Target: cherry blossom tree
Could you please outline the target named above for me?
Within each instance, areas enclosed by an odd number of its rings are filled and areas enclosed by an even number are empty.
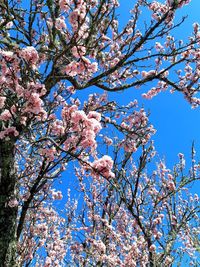
[[[70,266],[75,266],[79,264],[82,266],[172,266],[176,266],[180,263],[193,266],[198,266],[199,226],[199,219],[198,215],[199,207],[199,199],[196,193],[193,197],[188,190],[187,185],[194,181],[198,171],[199,167],[195,163],[191,169],[189,174],[184,171],[183,155],[180,153],[180,161],[172,170],[168,169],[163,161],[159,162],[153,171],[149,171],[148,166],[154,156],[154,149],[151,143],[148,147],[143,147],[141,153],[140,159],[137,164],[131,162],[127,162],[127,154],[121,159],[122,169],[114,169],[115,176],[110,182],[99,176],[90,178],[90,175],[85,173],[85,168],[77,170],[77,174],[80,184],[80,189],[84,195],[84,204],[81,211],[79,210],[73,212],[74,223],[71,228],[72,244],[69,248],[72,257],[65,262]],[[89,181],[88,184],[83,177],[87,177]],[[188,255],[188,261],[183,260]]]
[[[200,71],[199,54],[200,33],[198,23],[193,24],[192,32],[187,41],[176,40],[173,35],[173,30],[181,26],[185,18],[178,22],[174,21],[176,11],[191,1],[186,0],[166,1],[150,1],[140,0],[134,1],[127,24],[122,27],[119,22],[117,12],[120,3],[116,0],[32,0],[28,2],[19,0],[1,0],[0,7],[0,177],[0,263],[2,267],[29,266],[168,266],[180,260],[183,253],[188,253],[192,265],[198,264],[196,257],[199,247],[198,195],[192,196],[187,189],[194,181],[199,179],[199,166],[195,161],[193,148],[192,167],[185,175],[184,156],[179,154],[180,162],[170,171],[162,160],[154,167],[148,168],[156,153],[151,140],[155,130],[149,122],[149,116],[134,99],[122,108],[115,102],[109,99],[106,92],[122,91],[129,88],[141,88],[145,84],[152,86],[148,92],[140,90],[144,97],[150,99],[163,90],[180,91],[193,108],[200,104],[198,96]],[[55,182],[63,177],[73,166],[74,170],[73,181],[78,195],[71,197],[69,189],[66,198],[63,193],[55,188]],[[93,94],[82,104],[76,96],[76,92],[91,87],[103,89],[102,95]],[[139,22],[144,20],[142,11],[147,13],[145,27],[138,29]],[[57,209],[58,199],[63,204],[63,209]]]

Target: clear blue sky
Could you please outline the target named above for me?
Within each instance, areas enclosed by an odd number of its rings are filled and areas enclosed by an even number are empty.
[[[161,93],[151,100],[146,100],[140,96],[145,91],[145,86],[139,90],[132,88],[123,92],[110,94],[110,100],[114,99],[121,103],[122,105],[136,99],[138,99],[140,105],[143,105],[145,109],[150,111],[150,121],[158,131],[153,138],[155,142],[155,146],[158,153],[158,158],[164,158],[168,167],[171,167],[178,162],[178,152],[184,153],[189,166],[191,162],[191,150],[192,142],[195,141],[196,155],[198,160],[200,163],[200,107],[196,109],[192,109],[188,102],[187,103],[182,94],[177,92],[173,94],[166,92]],[[178,13],[177,19],[187,15],[188,17],[184,23],[176,31],[175,39],[186,39],[193,30],[192,24],[197,21],[200,25],[200,0],[192,0],[190,4],[181,9]],[[126,0],[121,0],[122,6],[120,9],[120,18],[124,23],[127,18],[129,10],[134,1]],[[91,89],[87,89],[84,91],[78,92],[76,96],[81,96],[81,98],[87,99],[87,95],[97,90]],[[200,194],[199,182],[194,185],[191,192]],[[186,267],[185,262],[182,262],[181,267]],[[146,90],[148,92],[149,85]]]
[[[191,109],[190,105],[185,101],[181,93],[170,94],[169,92],[165,92],[160,94],[152,100],[142,101],[146,108],[150,108],[151,113],[150,120],[154,125],[157,130],[157,133],[155,137],[155,144],[160,155],[161,156],[166,155],[166,160],[169,164],[173,163],[176,159],[178,152],[182,152],[186,154],[186,155],[190,155],[190,150],[192,141],[194,140],[198,149],[197,150],[197,156],[200,160],[200,107],[196,109]],[[200,23],[200,0],[192,0],[190,4],[181,9],[178,13],[178,16],[188,15],[188,17],[184,23],[176,32],[176,38],[185,38],[191,33],[192,29],[192,25],[195,21]],[[126,98],[129,98],[128,93]]]
[[[190,106],[184,99],[181,93],[175,93],[172,95],[168,92],[161,93],[156,97],[151,100],[146,100],[141,97],[141,95],[144,91],[142,89],[138,90],[133,88],[121,93],[116,93],[110,94],[110,100],[114,99],[123,104],[125,104],[135,99],[138,99],[140,105],[143,105],[146,110],[150,110],[150,121],[157,130],[157,132],[153,139],[155,140],[155,146],[158,152],[160,158],[165,157],[167,165],[172,166],[178,159],[177,155],[180,151],[186,155],[186,159],[190,159],[191,146],[193,141],[195,141],[197,153],[197,157],[200,162],[200,107],[194,110]],[[192,32],[192,25],[195,21],[200,23],[200,0],[192,0],[190,4],[179,11],[177,16],[181,17],[188,14],[187,20],[180,27],[177,31],[176,38],[185,38]],[[135,1],[131,0],[119,0],[122,5],[119,11],[120,19],[123,24],[129,15],[129,11]],[[96,91],[96,89],[92,88],[88,89],[76,93],[75,97],[80,97],[80,99],[86,99],[89,94]],[[56,185],[59,187],[65,188],[65,183],[68,183],[72,175],[72,171],[68,169],[63,175],[64,181],[62,185]],[[64,204],[61,200],[60,205]],[[99,89],[98,92],[102,92]]]
[[[200,107],[196,109],[191,109],[191,106],[187,103],[182,94],[178,93],[171,94],[168,92],[161,93],[151,100],[146,100],[140,96],[145,91],[145,86],[138,90],[133,88],[123,92],[110,94],[110,99],[115,99],[122,104],[127,103],[135,98],[139,100],[139,104],[144,106],[146,110],[150,110],[150,121],[157,130],[157,132],[153,139],[155,140],[155,145],[159,155],[161,158],[165,157],[168,165],[171,166],[178,160],[177,155],[180,151],[185,154],[186,158],[190,159],[191,145],[193,141],[195,141],[197,154],[197,157],[200,161]],[[179,10],[177,14],[177,19],[187,15],[188,17],[184,23],[176,31],[175,37],[178,39],[185,39],[193,31],[192,24],[197,21],[200,25],[200,0],[192,0],[190,4]],[[120,20],[122,23],[126,21],[129,14],[130,9],[134,3],[134,1],[126,0],[120,0],[121,6],[118,12]],[[78,92],[76,96],[86,99],[88,94],[97,90],[87,89],[82,92]]]
[[[114,93],[110,94],[110,100],[114,99],[123,105],[135,99],[138,99],[140,105],[143,105],[145,109],[150,111],[150,121],[158,131],[154,137],[155,145],[158,152],[158,158],[165,158],[168,167],[172,167],[178,160],[177,156],[179,152],[184,153],[188,162],[190,159],[192,142],[195,141],[197,156],[200,162],[200,107],[196,109],[191,109],[191,107],[185,100],[182,94],[178,93],[171,94],[168,92],[161,93],[156,97],[151,100],[145,100],[140,96],[144,92],[142,88],[139,90],[132,88],[128,90],[120,93]],[[184,23],[180,28],[176,30],[176,35],[177,39],[185,39],[193,30],[192,25],[195,21],[200,23],[200,0],[192,0],[189,5],[181,9],[178,13],[179,18],[188,14],[188,17]],[[125,0],[121,0],[122,5],[119,10],[120,20],[125,23],[126,20],[129,15],[129,11],[135,1]],[[80,97],[81,100],[86,100],[89,94],[97,91],[100,93],[101,91],[94,88],[90,88],[76,93],[75,97]],[[70,181],[69,177],[74,174],[68,169],[66,173],[62,176],[68,180],[64,182],[63,186]],[[196,186],[194,191],[200,193],[199,189]],[[186,266],[183,263],[182,267]]]

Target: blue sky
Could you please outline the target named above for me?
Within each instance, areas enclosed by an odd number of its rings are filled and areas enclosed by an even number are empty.
[[[195,109],[191,109],[191,107],[184,99],[181,93],[174,93],[172,96],[168,91],[160,94],[151,100],[145,100],[140,96],[144,92],[142,88],[139,90],[132,88],[128,90],[120,93],[110,94],[110,100],[114,99],[121,103],[122,105],[134,100],[134,99],[138,99],[140,106],[144,106],[145,109],[150,111],[150,121],[157,130],[157,132],[153,139],[155,140],[155,146],[158,152],[159,157],[161,158],[165,157],[167,165],[171,166],[178,161],[177,153],[181,152],[185,154],[187,159],[190,159],[192,141],[195,141],[197,153],[197,157],[200,162],[200,108]],[[192,25],[195,21],[200,23],[200,0],[192,0],[189,5],[181,9],[178,13],[179,18],[180,16],[188,15],[187,19],[184,23],[176,32],[176,38],[186,38],[192,31]],[[120,19],[122,23],[126,21],[129,15],[129,11],[135,1],[129,0],[119,0],[123,4],[119,10]],[[80,97],[80,99],[86,99],[89,94],[98,90],[91,88],[76,93],[75,97]],[[73,174],[72,171],[68,169],[66,173],[63,174],[63,180],[66,178],[68,182]],[[99,89],[98,92],[102,92]],[[62,187],[65,187],[63,183]]]
[[[186,158],[190,158],[192,141],[195,141],[195,144],[197,153],[197,157],[200,161],[200,107],[196,109],[191,109],[191,106],[187,103],[182,94],[176,92],[172,94],[167,91],[162,93],[150,100],[146,100],[140,96],[146,90],[148,90],[150,85],[144,86],[139,90],[132,88],[124,92],[114,93],[110,94],[110,99],[114,99],[123,104],[127,103],[135,99],[138,99],[140,105],[144,105],[145,109],[150,111],[150,121],[157,130],[157,132],[153,139],[155,140],[155,144],[159,157],[161,158],[165,157],[167,164],[171,167],[178,159],[177,155],[180,151],[185,154]],[[174,36],[178,39],[186,39],[193,30],[192,25],[195,21],[200,23],[200,13],[199,15],[200,4],[200,0],[192,0],[190,4],[179,10],[177,14],[177,20],[183,16],[187,15],[188,16],[185,22],[177,29]],[[120,20],[122,24],[126,22],[129,15],[129,11],[132,6],[134,1],[124,0],[120,2],[121,6],[118,12]],[[89,93],[91,93],[98,90],[95,89],[87,89],[82,92],[77,92],[76,97],[79,96],[85,99]]]
[[[182,94],[178,93],[174,93],[173,95],[168,92],[165,92],[160,94],[156,97],[149,101],[140,100],[144,103],[145,107],[150,109],[151,113],[150,119],[153,124],[157,130],[157,133],[155,137],[155,144],[160,155],[161,156],[165,155],[166,159],[169,164],[173,163],[176,159],[178,152],[182,152],[186,154],[186,156],[190,154],[190,150],[192,142],[194,140],[197,147],[197,157],[200,158],[200,108],[195,109],[191,109],[190,105],[183,98]],[[192,25],[195,21],[200,23],[199,7],[200,8],[200,0],[191,0],[191,4],[179,10],[178,15],[180,17],[188,14],[188,17],[184,23],[176,32],[176,38],[186,38],[191,33],[192,29]],[[127,94],[127,98],[129,97]]]
[[[192,143],[194,140],[197,159],[200,163],[200,108],[192,109],[188,102],[184,99],[183,95],[177,92],[173,94],[167,91],[162,93],[150,100],[146,100],[140,96],[144,92],[142,88],[138,90],[133,88],[123,92],[110,94],[110,99],[114,99],[123,104],[127,103],[135,99],[138,99],[140,105],[144,105],[145,109],[150,111],[150,121],[158,131],[153,138],[155,142],[155,146],[158,153],[158,159],[164,157],[168,167],[171,167],[178,162],[178,152],[184,153],[189,166],[191,162],[191,149]],[[177,15],[177,19],[186,15],[188,16],[186,20],[176,31],[176,39],[186,39],[193,29],[192,24],[197,21],[200,25],[200,0],[192,0],[190,4],[179,10]],[[122,6],[120,10],[120,20],[124,21],[127,19],[128,13],[127,13],[134,1],[126,0],[121,0]],[[191,191],[200,194],[200,190],[198,186],[200,183],[197,183]],[[79,94],[86,96],[89,91],[94,91],[91,89],[87,89]],[[188,263],[182,262],[182,267],[183,267]],[[123,3],[127,2],[126,7]]]
[[[139,90],[132,88],[123,92],[109,94],[109,99],[112,100],[114,99],[123,105],[135,99],[138,99],[140,106],[144,106],[145,109],[150,111],[150,121],[158,131],[154,137],[155,145],[158,152],[158,159],[164,157],[168,166],[171,167],[179,161],[177,156],[179,152],[184,153],[188,162],[190,159],[192,142],[194,141],[195,143],[197,154],[197,158],[200,162],[200,107],[196,109],[191,109],[191,106],[187,103],[182,94],[176,92],[173,94],[166,92],[161,93],[151,100],[146,100],[140,96],[145,91],[145,86]],[[181,9],[178,13],[179,18],[188,14],[188,17],[184,23],[176,31],[176,39],[186,39],[193,29],[191,25],[195,22],[200,22],[200,17],[199,13],[200,5],[200,0],[192,0],[189,5]],[[122,5],[119,12],[121,22],[124,24],[130,14],[128,13],[134,2],[129,0],[121,0]],[[75,94],[74,97],[80,97],[81,101],[87,99],[89,94],[98,91],[100,94],[102,91],[92,88],[88,88]],[[65,183],[70,183],[73,172],[68,169],[66,173],[63,174],[64,182],[61,188],[65,188]],[[199,193],[200,191],[196,186],[194,191],[198,190]]]

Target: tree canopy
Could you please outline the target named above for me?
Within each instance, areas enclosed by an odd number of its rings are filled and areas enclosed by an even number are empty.
[[[198,95],[200,72],[200,30],[198,22],[192,25],[192,32],[187,41],[179,40],[172,34],[176,28],[182,27],[185,17],[176,23],[175,16],[177,11],[189,3],[189,0],[176,0],[157,1],[135,0],[125,25],[121,25],[117,8],[125,2],[114,0],[37,0],[24,1],[20,0],[2,0],[0,6],[0,179],[0,267],[37,266],[96,266],[145,267],[178,266],[183,262],[197,267],[199,263],[198,258],[200,246],[199,237],[199,198],[197,194],[192,195],[190,188],[199,178],[200,165],[195,158],[195,147],[191,149],[191,166],[186,165],[184,155],[180,153],[178,161],[173,168],[168,168],[163,160],[156,161],[156,151],[153,141],[153,136],[156,130],[150,122],[149,114],[137,100],[131,99],[130,103],[120,106],[108,92],[131,90],[140,89],[144,98],[150,99],[165,90],[180,92],[192,107],[198,107],[200,103]],[[88,100],[82,103],[76,96],[76,91],[85,90],[86,96],[88,87],[102,90],[101,94],[96,93],[88,95]],[[70,182],[58,189],[56,183],[64,181],[67,175]],[[147,84],[150,89],[145,92],[142,86]]]

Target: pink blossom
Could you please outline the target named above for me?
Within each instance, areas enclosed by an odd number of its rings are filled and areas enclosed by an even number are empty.
[[[6,97],[0,96],[0,109],[2,109],[4,107],[5,103]]]
[[[69,18],[70,24],[71,22],[72,27],[77,25],[79,15],[79,11],[76,9],[74,9],[74,11],[70,13]]]
[[[146,72],[147,71],[142,71],[141,74],[143,78],[146,78],[151,76],[156,75],[156,71],[154,70],[153,70]]]
[[[88,129],[92,129],[96,135],[102,128],[100,122],[95,119],[91,118],[92,119],[87,119],[89,120],[85,121],[85,125],[86,125]]]
[[[59,136],[64,134],[65,130],[64,125],[63,127],[63,122],[58,120],[56,120],[52,123],[51,128],[52,133]]]
[[[173,181],[169,181],[167,184],[169,190],[173,191],[177,188],[176,187]]]
[[[87,116],[90,120],[92,118],[100,122],[101,118],[101,114],[98,112],[94,111],[90,111]]]
[[[9,110],[5,109],[1,114],[0,116],[0,120],[7,121],[11,119],[12,117],[12,115]]]
[[[97,72],[98,68],[98,64],[99,63],[95,62],[91,64],[90,63],[89,68],[90,72],[93,73]]]
[[[21,56],[33,66],[35,66],[38,62],[39,58],[37,50],[33,47],[32,46],[28,46],[28,47],[22,49],[21,52]]]
[[[111,138],[105,137],[104,138],[104,139],[107,145],[112,145],[113,144],[113,140]]]
[[[61,9],[66,12],[69,10],[70,6],[70,0],[60,0],[59,3]]]
[[[43,113],[43,109],[42,106],[43,102],[40,97],[38,93],[32,93],[28,99],[27,104],[26,102],[26,107],[24,111],[25,112],[27,112],[35,114]]]
[[[87,58],[83,56],[82,59],[82,61],[85,62],[83,63],[87,65],[91,64],[91,61]]]
[[[76,91],[74,87],[75,86],[69,86],[65,89],[72,94],[74,94]]]
[[[111,170],[113,166],[113,160],[108,156],[107,155],[103,156],[103,157],[99,159],[94,161],[92,165],[93,168],[97,170],[100,174],[106,178],[112,178],[114,177],[114,173]]]
[[[165,264],[169,265],[170,264],[173,262],[172,258],[168,256],[167,256],[165,260]]]
[[[85,55],[86,51],[86,48],[83,46],[74,46],[72,49],[72,54],[77,58],[79,58]]]
[[[52,190],[52,198],[55,200],[61,200],[63,197],[62,192],[60,191]]]
[[[40,151],[42,155],[46,155],[45,156],[49,162],[53,161],[55,159],[57,152],[55,148],[56,147],[51,147],[53,148],[45,148],[40,150],[42,151]]]
[[[157,51],[161,51],[165,48],[158,42],[157,43],[156,41],[155,48]]]
[[[0,54],[3,56],[6,61],[12,61],[14,58],[14,53],[11,51],[5,51],[0,49]]]
[[[12,207],[17,207],[19,203],[16,198],[9,200],[8,205],[9,207],[14,208]]]
[[[55,26],[57,30],[63,30],[67,28],[65,21],[65,18],[62,16],[58,18],[56,18],[55,22]]]
[[[149,251],[154,252],[156,250],[156,246],[153,244],[149,247]]]
[[[15,136],[15,137],[19,135],[19,133],[16,129],[16,128],[12,126],[13,127],[10,127],[0,132],[0,139],[3,139],[5,137]]]
[[[71,63],[67,65],[65,71],[67,75],[72,76],[72,77],[77,75],[78,71],[77,73],[78,69],[77,67],[78,65],[79,64],[74,61],[71,62]]]
[[[195,35],[196,34],[197,34],[199,30],[200,26],[198,23],[194,23],[193,26]]]
[[[71,116],[72,119],[75,124],[82,122],[80,121],[85,121],[87,120],[87,116],[83,110],[78,110],[74,112],[73,112]]]
[[[13,22],[11,21],[6,24],[6,28],[9,29],[13,26]]]

